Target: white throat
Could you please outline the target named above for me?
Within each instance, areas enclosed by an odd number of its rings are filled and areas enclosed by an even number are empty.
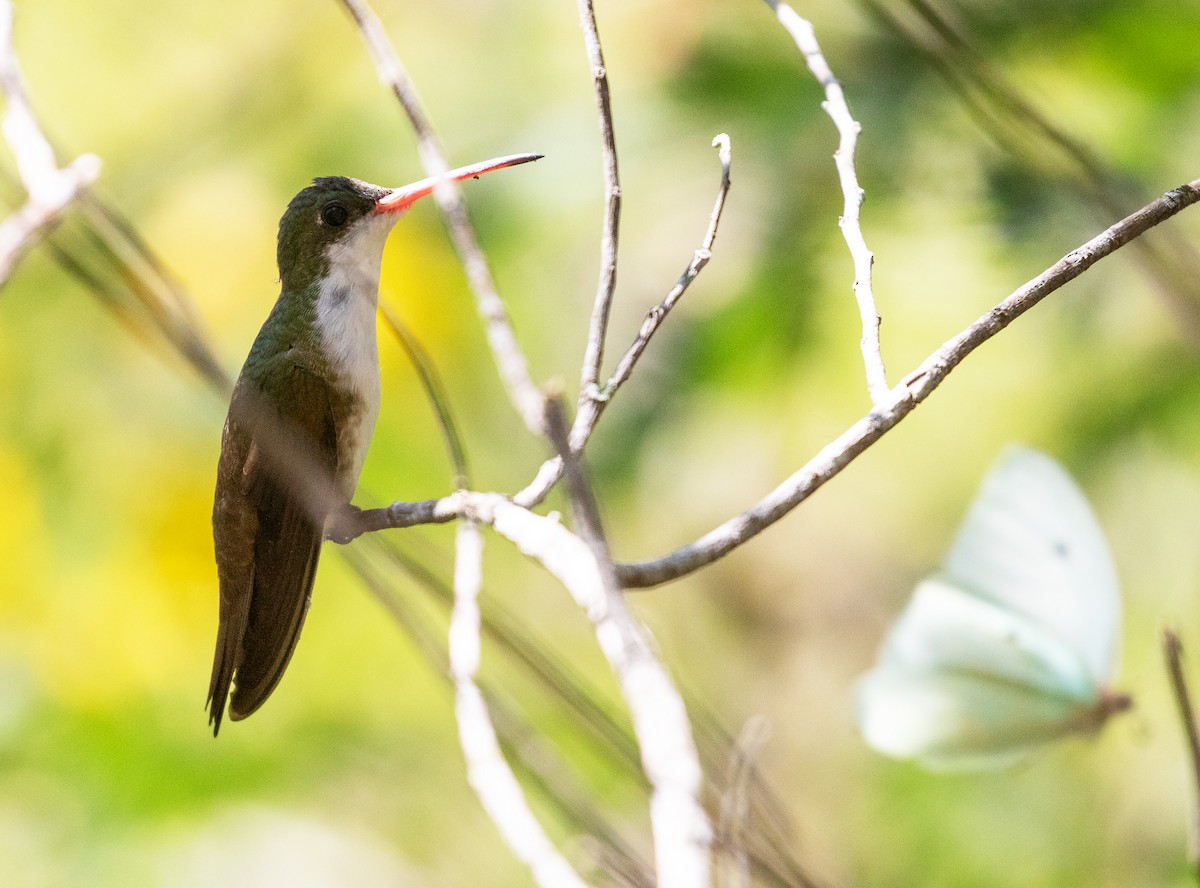
[[[331,370],[352,382],[365,374],[376,380],[371,387],[378,388],[378,358],[375,323],[382,252],[388,234],[396,219],[390,213],[364,218],[342,240],[327,247],[324,254],[330,266],[327,275],[320,281],[316,313],[325,353],[329,360]]]
[[[362,219],[344,239],[327,247],[325,253],[329,266],[328,274],[320,281],[316,309],[316,323],[330,370],[341,384],[355,393],[364,409],[355,419],[356,428],[347,429],[352,452],[350,471],[356,480],[377,418],[381,394],[376,326],[379,281],[383,246],[399,214],[382,214]]]

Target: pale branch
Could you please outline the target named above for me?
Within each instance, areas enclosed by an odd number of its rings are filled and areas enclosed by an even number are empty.
[[[875,405],[883,404],[890,394],[881,352],[880,319],[873,292],[872,278],[873,254],[865,242],[859,216],[865,193],[857,179],[854,154],[861,127],[851,114],[842,88],[821,52],[812,24],[797,14],[789,5],[778,0],[764,0],[774,10],[780,23],[792,37],[814,77],[824,90],[825,98],[822,106],[834,123],[839,134],[839,145],[834,157],[844,197],[843,211],[839,224],[853,261],[855,276],[853,287],[862,322],[861,350],[864,362],[869,396]]]
[[[98,161],[93,155],[83,155],[58,171],[57,180],[63,187],[58,199],[52,202],[46,202],[30,196],[22,206],[0,222],[0,285],[6,282],[22,256],[33,244],[39,235],[54,222],[80,191],[84,187],[98,176],[100,168]]]
[[[643,887],[652,884],[648,865],[617,831],[595,812],[592,799],[586,795],[557,750],[516,711],[508,708],[478,676],[475,680],[487,704],[502,752],[531,796],[536,795],[552,809],[564,827],[573,832],[572,846],[589,845],[605,867],[605,875],[620,871],[626,878],[619,883]],[[443,629],[435,625],[437,620],[420,608],[412,608],[399,592],[391,570],[386,580],[374,567],[365,547],[343,549],[346,560],[370,594],[385,608],[417,648],[433,672],[453,686],[448,647]],[[499,626],[495,623],[497,603],[493,601],[486,611],[480,610],[481,634],[532,668],[532,676],[571,708],[589,698],[575,683],[580,679],[562,662],[545,661],[536,666],[525,657],[540,644],[515,623]],[[399,569],[406,577],[433,594],[433,600],[454,606],[453,584],[444,584],[379,537],[371,540],[379,554]],[[628,759],[624,747],[633,748],[632,767],[641,773],[635,745],[610,718],[622,762]],[[575,711],[590,723],[586,706]]]
[[[729,137],[723,133],[713,138],[712,146],[717,148],[721,169],[720,183],[703,240],[676,283],[660,303],[648,312],[634,341],[623,355],[613,373],[601,389],[595,389],[581,398],[579,411],[570,431],[571,449],[577,453],[582,451],[602,414],[616,391],[627,381],[650,341],[667,316],[709,261],[730,185],[731,147]],[[538,504],[562,476],[563,465],[561,456],[555,456],[543,463],[533,481],[514,496],[514,502],[529,507]]]
[[[487,523],[535,560],[564,585],[593,623],[597,639],[616,676],[631,715],[644,772],[652,787],[651,822],[654,831],[658,885],[664,888],[700,888],[707,885],[711,828],[699,798],[702,774],[684,703],[663,666],[659,663],[637,619],[630,613],[612,575],[605,583],[603,561],[589,544],[550,517],[536,515],[500,494],[460,491],[445,498],[416,504],[397,503],[376,513],[406,512],[412,523],[461,519],[461,523]],[[559,421],[555,438],[566,448],[566,421]],[[597,525],[594,504],[583,507]],[[570,477],[579,485],[581,476],[572,468]],[[344,543],[349,536],[329,536]]]
[[[519,345],[505,306],[498,293],[487,262],[467,214],[461,191],[457,184],[447,179],[439,183],[434,193],[472,288],[499,374],[505,383],[511,400],[530,431],[540,436],[543,412],[542,397],[530,374],[527,361]],[[413,84],[377,16],[365,0],[340,0],[354,19],[382,81],[391,88],[409,119],[418,141],[418,154],[429,177],[444,177],[450,168],[446,154],[422,106]]]
[[[695,250],[689,263],[675,284],[662,301],[648,312],[634,341],[619,361],[613,373],[600,391],[583,402],[571,432],[571,448],[578,452],[590,436],[603,409],[614,393],[628,380],[650,341],[667,316],[710,260],[720,220],[730,185],[731,146],[729,137],[722,132],[713,139],[712,146],[717,148],[721,169],[720,183],[705,235],[699,248]]]
[[[363,534],[386,529],[396,529],[428,524],[448,523],[461,517],[461,496],[456,493],[442,498],[410,502],[397,500],[389,506],[375,509],[351,510],[331,518],[331,522],[326,534],[327,538],[339,544],[347,544]]]
[[[616,581],[612,559],[603,528],[598,505],[587,477],[581,458],[571,450],[569,428],[560,394],[551,393],[547,395],[544,422],[548,439],[562,460],[572,509],[579,535],[592,551],[606,594],[619,595],[620,591]]]
[[[1065,169],[1050,174],[1058,180],[1065,170],[1083,186],[1079,196],[1102,219],[1118,216],[1144,192],[1128,170],[1115,171],[1093,149],[1044,112],[1007,77],[967,35],[960,22],[955,22],[926,0],[908,0],[907,5],[918,17],[898,17],[892,5],[874,0],[858,0],[865,10],[920,54],[940,74],[981,128],[1003,149],[1045,175],[1050,170],[1052,157],[1065,163]],[[1200,262],[1200,253],[1181,233],[1163,233],[1152,239],[1140,239],[1133,247],[1134,259],[1158,291],[1179,324],[1188,333],[1193,345],[1200,344],[1200,280],[1192,271]],[[925,22],[925,29],[917,28],[917,21]]]
[[[598,114],[605,182],[605,207],[600,249],[600,269],[581,374],[579,401],[581,407],[592,397],[598,385],[617,274],[621,192],[609,86],[592,0],[579,0],[579,15],[590,67]]]
[[[947,341],[891,391],[883,403],[875,407],[753,507],[726,522],[690,544],[651,562],[616,564],[618,578],[623,588],[644,588],[664,583],[688,574],[728,554],[795,508],[915,409],[972,352],[1030,308],[1116,250],[1200,200],[1200,179],[1168,192],[1072,252],[1012,294],[955,337]],[[397,502],[386,508],[359,512],[348,540],[364,532],[455,520],[460,515],[460,493],[415,503]],[[556,456],[542,465],[534,482],[514,497],[512,502],[525,507],[535,504],[562,474],[562,459]]]
[[[514,855],[528,866],[536,884],[544,888],[583,888],[584,882],[550,841],[530,808],[520,785],[503,755],[486,702],[475,680],[480,660],[481,643],[478,598],[482,583],[483,540],[477,524],[465,519],[457,525],[454,580],[455,598],[449,629],[449,657],[456,698],[455,709],[461,746],[467,766],[468,781]]]
[[[619,579],[625,588],[654,586],[687,575],[723,557],[787,514],[837,474],[922,403],[968,355],[1046,297],[1130,241],[1200,200],[1200,178],[1173,190],[1102,232],[1017,290],[952,339],[946,342],[889,392],[889,396],[750,509],[730,519],[692,543],[651,561],[617,565]]]
[[[23,205],[0,223],[0,286],[7,280],[19,259],[44,229],[52,223],[86,186],[98,177],[102,164],[94,154],[83,154],[60,169],[53,147],[41,131],[27,97],[13,45],[13,8],[9,0],[0,0],[0,86],[5,98],[5,109],[0,126],[13,155],[27,198]]]
[[[1170,630],[1163,630],[1163,645],[1164,657],[1173,695],[1175,699],[1188,749],[1193,780],[1193,820],[1189,854],[1195,874],[1200,878],[1200,738],[1193,704],[1183,669],[1183,651],[1182,644],[1177,634]]]
[[[652,649],[641,626],[628,609],[619,591],[605,588],[599,564],[588,544],[550,517],[540,516],[496,495],[466,495],[468,516],[490,524],[559,580],[592,621],[600,648],[610,663],[629,709],[642,757],[643,768],[652,787],[650,814],[654,836],[657,884],[661,888],[708,888],[711,828],[699,798],[702,774],[683,701]]]

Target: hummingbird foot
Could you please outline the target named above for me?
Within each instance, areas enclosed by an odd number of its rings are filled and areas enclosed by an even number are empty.
[[[359,536],[362,532],[360,517],[362,513],[361,509],[348,503],[339,507],[328,516],[325,527],[325,539],[340,545],[348,544]]]

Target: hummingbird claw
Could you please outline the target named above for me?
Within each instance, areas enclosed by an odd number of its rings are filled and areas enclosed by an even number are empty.
[[[362,510],[350,504],[345,504],[329,515],[326,522],[325,539],[340,545],[348,544],[362,534],[359,520]]]

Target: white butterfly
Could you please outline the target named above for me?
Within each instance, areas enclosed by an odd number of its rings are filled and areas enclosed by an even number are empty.
[[[913,758],[934,769],[997,767],[1012,763],[1038,744],[1074,733],[1095,732],[1112,713],[1129,708],[1130,698],[1107,690],[1115,669],[1121,616],[1116,574],[1103,534],[1083,494],[1053,459],[1028,449],[1014,449],[989,473],[959,532],[939,576],[922,581],[882,647],[876,667],[861,678],[858,687],[858,721],[865,740],[878,751],[897,758]]]

